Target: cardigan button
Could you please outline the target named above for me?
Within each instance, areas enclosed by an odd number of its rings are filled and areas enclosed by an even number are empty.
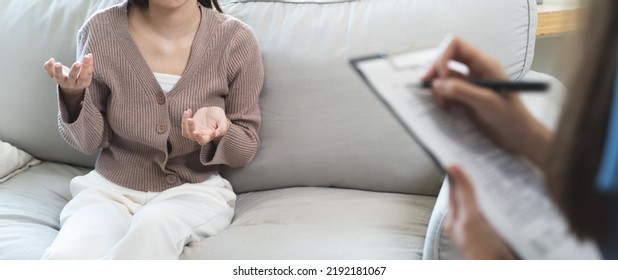
[[[173,185],[178,181],[178,177],[175,175],[171,174],[166,176],[166,182],[171,185]]]
[[[164,162],[166,159],[166,154],[163,152],[161,152],[158,158],[159,160],[159,162]]]
[[[166,132],[167,130],[167,125],[164,123],[160,123],[162,124],[158,124],[156,129],[159,134],[162,134]]]
[[[161,105],[165,104],[166,98],[164,94],[162,93],[158,93],[160,94],[157,94],[156,98],[159,105]]]

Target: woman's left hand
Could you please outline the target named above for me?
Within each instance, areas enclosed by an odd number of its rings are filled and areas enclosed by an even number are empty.
[[[203,107],[197,110],[194,115],[190,109],[186,110],[183,114],[182,121],[182,136],[197,142],[201,145],[205,145],[211,141],[218,143],[231,127],[231,121],[227,118],[223,109],[215,106],[213,107]]]
[[[458,166],[454,165],[447,168],[450,186],[449,193],[449,209],[445,223],[445,229],[463,257],[467,259],[515,259],[514,255],[506,244],[492,227],[485,219],[479,210],[475,199],[473,187],[468,178]]]

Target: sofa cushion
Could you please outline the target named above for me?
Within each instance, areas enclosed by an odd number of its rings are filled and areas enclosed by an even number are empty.
[[[186,259],[420,259],[422,255],[424,238],[435,197],[373,192],[331,188],[304,187],[246,193],[238,196],[235,217],[231,226],[222,232],[201,242],[188,245],[182,257]],[[69,182],[73,177],[85,174],[90,170],[51,162],[44,162],[0,185],[0,259],[39,259],[56,236],[59,228],[58,215],[70,197]]]
[[[225,169],[224,174],[238,192],[252,191],[291,186],[329,186],[417,194],[436,195],[443,177],[428,157],[351,69],[347,60],[353,56],[372,54],[389,48],[438,42],[449,32],[462,36],[500,60],[511,77],[515,78],[530,69],[536,24],[536,5],[533,0],[477,1],[444,0],[436,1],[388,0],[345,1],[293,1],[221,0],[222,7],[228,13],[244,21],[254,29],[262,49],[265,72],[265,81],[260,102],[263,118],[260,150],[250,166],[240,169]]]
[[[228,229],[199,243],[190,244],[186,247],[182,258],[195,259],[420,259],[422,255],[424,238],[435,197],[331,188],[301,187],[246,193],[238,196],[234,220]]]
[[[0,259],[39,259],[45,250],[51,243],[57,234],[59,227],[59,216],[60,212],[70,197],[69,188],[69,182],[73,177],[87,173],[87,169],[76,168],[63,164],[45,162],[40,165],[34,166],[0,185]]]

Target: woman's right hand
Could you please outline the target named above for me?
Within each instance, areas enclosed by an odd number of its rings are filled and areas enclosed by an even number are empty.
[[[501,95],[488,89],[479,87],[465,81],[465,79],[508,80],[506,75],[497,61],[458,38],[453,39],[422,80],[433,80],[432,87],[438,104],[442,106],[448,106],[453,103],[462,105],[470,111],[472,117],[484,132],[497,143],[507,150],[527,157],[539,166],[543,165],[552,140],[552,133],[533,117],[525,107],[516,94]],[[451,60],[458,61],[469,67],[469,74],[462,79],[462,74],[451,70],[448,65]]]
[[[83,94],[86,87],[89,86],[92,80],[93,68],[93,59],[92,54],[88,54],[83,57],[81,62],[75,62],[70,69],[64,66],[53,58],[49,59],[44,65],[44,68],[47,73],[59,86],[64,97],[72,99],[77,98],[81,99],[81,95]]]
[[[57,62],[52,58],[45,63],[44,68],[47,73],[59,86],[61,96],[69,115],[69,121],[73,121],[77,119],[81,110],[81,103],[85,92],[85,88],[91,84],[94,67],[92,54],[88,54],[83,57],[82,62],[75,62],[70,69]]]

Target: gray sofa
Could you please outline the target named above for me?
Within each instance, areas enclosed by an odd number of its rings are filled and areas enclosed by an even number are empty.
[[[181,257],[185,259],[437,259],[456,257],[441,229],[446,209],[444,175],[348,66],[348,58],[411,44],[439,42],[447,33],[457,34],[498,58],[512,78],[530,77],[554,80],[550,77],[530,72],[535,43],[536,17],[536,0],[302,0],[220,0],[223,10],[252,26],[261,45],[266,76],[260,102],[263,119],[260,150],[250,166],[238,169],[224,169],[223,174],[239,193],[234,220],[227,230],[200,243],[189,244]],[[43,71],[42,63],[51,57],[66,64],[75,61],[76,31],[87,18],[97,10],[122,2],[118,0],[2,0],[0,7],[0,138],[42,161],[0,184],[0,259],[38,259],[59,230],[58,214],[69,199],[68,184],[72,177],[86,173],[94,166],[94,157],[80,154],[64,143],[57,130],[57,112],[54,85]],[[550,125],[558,111],[552,96],[525,100],[535,114]]]

